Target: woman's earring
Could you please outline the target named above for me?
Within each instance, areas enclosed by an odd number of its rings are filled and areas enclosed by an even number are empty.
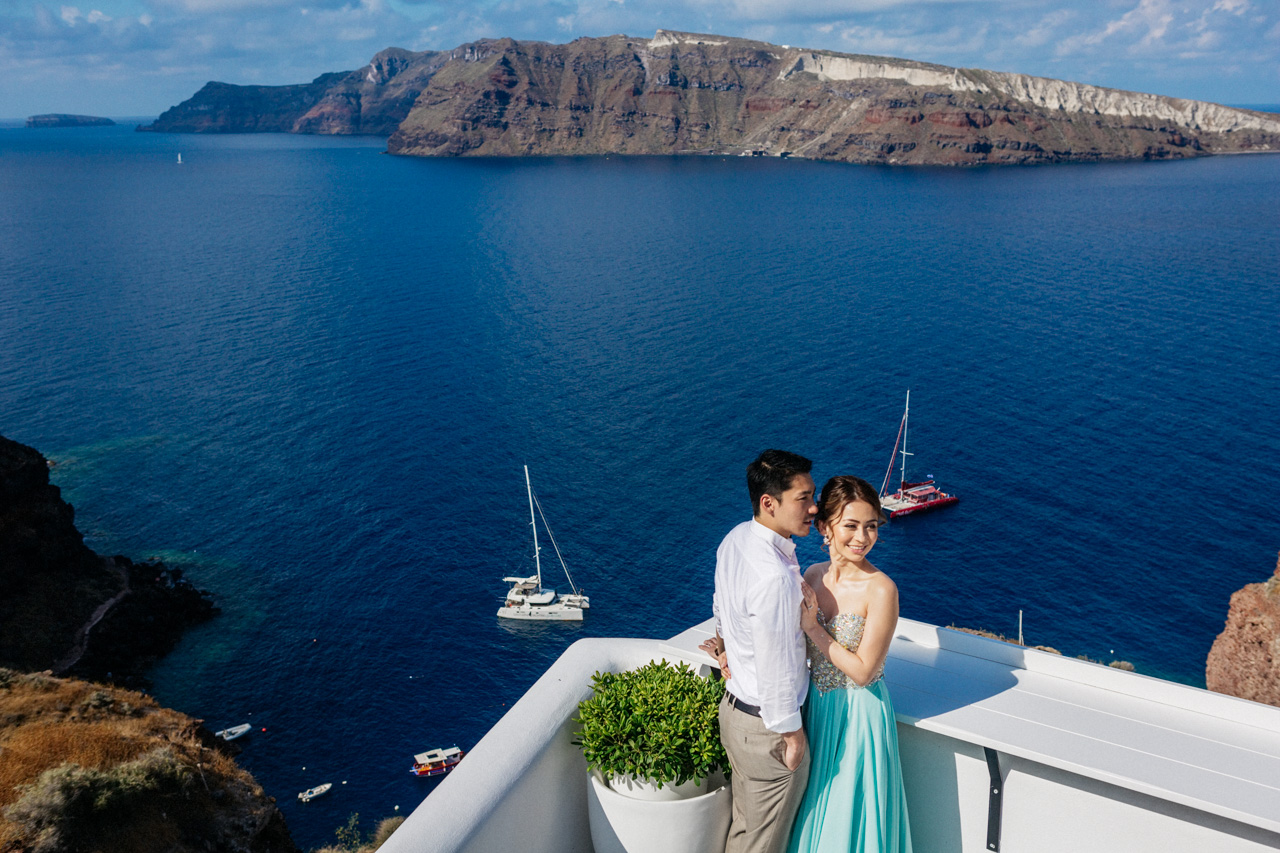
[[[829,536],[824,536],[823,539],[823,544],[824,546],[828,546],[831,544],[831,540]]]

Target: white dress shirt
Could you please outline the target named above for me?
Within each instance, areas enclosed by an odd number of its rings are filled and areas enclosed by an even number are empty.
[[[724,641],[730,675],[726,688],[743,703],[760,707],[760,718],[767,729],[781,734],[801,729],[800,708],[808,690],[805,638],[800,627],[801,579],[794,542],[753,519],[735,526],[718,548],[713,605],[719,634]]]

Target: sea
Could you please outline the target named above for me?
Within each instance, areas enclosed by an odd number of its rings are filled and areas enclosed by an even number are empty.
[[[817,482],[849,472],[881,485],[910,390],[909,479],[931,478],[961,499],[956,507],[887,524],[871,559],[898,582],[903,617],[1002,632],[1073,655],[1132,662],[1140,674],[1203,686],[1205,658],[1238,588],[1271,576],[1280,546],[1280,154],[1178,161],[993,168],[881,168],[796,160],[714,157],[421,159],[387,156],[382,138],[137,133],[126,123],[111,128],[0,129],[0,433],[43,451],[89,545],[101,553],[160,559],[215,596],[222,615],[191,632],[151,673],[156,699],[219,728],[251,722],[240,759],[279,804],[303,849],[329,844],[354,812],[367,832],[380,818],[409,813],[439,782],[409,775],[412,754],[437,746],[472,747],[567,646],[584,636],[669,637],[710,616],[715,547],[729,528],[750,516],[744,468],[763,449],[779,446],[811,457]],[[592,601],[581,624],[513,623],[496,618],[508,576],[533,573],[525,465],[565,563]],[[799,543],[802,563],[823,559],[816,535]],[[305,805],[296,793],[327,781],[335,790]],[[544,537],[546,577],[568,588]]]

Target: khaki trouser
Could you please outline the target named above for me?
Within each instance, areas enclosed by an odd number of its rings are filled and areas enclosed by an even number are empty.
[[[719,707],[721,739],[728,755],[732,771],[732,819],[725,853],[780,853],[786,846],[793,821],[808,781],[810,758],[807,741],[800,765],[793,773],[784,764],[785,745],[782,736],[765,728],[760,718],[734,708],[729,702],[726,694]]]

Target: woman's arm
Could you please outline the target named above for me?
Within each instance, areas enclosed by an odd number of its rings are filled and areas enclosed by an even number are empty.
[[[829,661],[853,680],[858,686],[865,687],[875,676],[884,662],[895,630],[898,616],[898,596],[896,585],[883,575],[884,582],[875,584],[871,591],[864,633],[857,652],[851,652],[838,643],[816,620],[802,619],[802,627],[820,651]],[[816,596],[811,589],[805,587],[805,611],[816,610]]]

